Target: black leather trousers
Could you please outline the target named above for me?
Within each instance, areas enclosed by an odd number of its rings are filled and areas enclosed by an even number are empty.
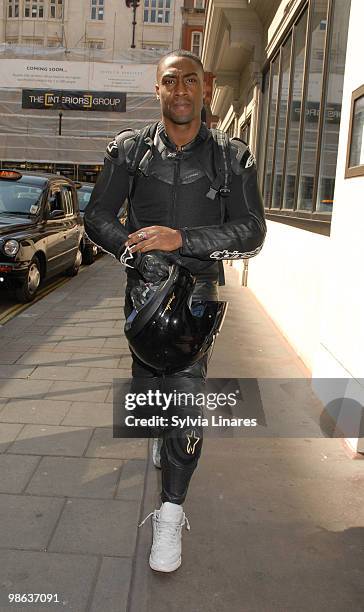
[[[161,428],[155,431],[155,436],[162,436],[161,459],[162,485],[161,500],[177,504],[183,504],[187,494],[188,486],[201,454],[203,437],[203,427],[190,420],[203,416],[201,406],[197,405],[187,394],[193,394],[193,398],[204,391],[208,360],[210,356],[210,351],[202,359],[186,369],[164,377],[146,366],[132,353],[133,360],[132,369],[133,382],[137,383],[137,379],[150,380],[150,386],[154,389],[158,388],[162,392],[177,393],[183,393],[184,402],[169,407],[168,412],[177,416],[180,424],[186,419],[186,424],[173,427]],[[202,300],[218,301],[218,280],[206,280],[198,279],[193,294],[193,301]],[[130,296],[130,289],[139,282],[129,277],[126,289],[125,300],[125,317],[128,317],[133,308]]]

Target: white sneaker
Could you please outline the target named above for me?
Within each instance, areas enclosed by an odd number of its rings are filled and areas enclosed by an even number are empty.
[[[189,531],[190,526],[187,518],[183,511],[183,507],[174,503],[164,502],[159,510],[156,510],[148,515],[139,526],[143,525],[148,518],[152,515],[153,533],[153,542],[149,559],[149,565],[154,570],[164,572],[172,572],[179,568],[181,564],[181,546],[182,528],[186,523],[186,527]]]
[[[160,453],[163,441],[163,437],[153,438],[153,442],[152,453],[153,463],[156,468],[161,469],[161,460]]]

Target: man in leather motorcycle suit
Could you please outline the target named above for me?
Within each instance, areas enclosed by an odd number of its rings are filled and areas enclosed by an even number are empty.
[[[161,58],[157,70],[156,96],[160,100],[162,118],[149,138],[149,152],[140,163],[131,190],[128,169],[135,153],[137,130],[128,130],[120,133],[108,146],[103,170],[98,179],[84,217],[86,231],[91,239],[126,265],[127,277],[125,316],[129,315],[138,296],[138,286],[141,279],[153,283],[160,282],[167,274],[169,254],[197,277],[193,299],[217,300],[221,260],[247,258],[259,253],[266,231],[262,201],[258,186],[254,158],[245,144],[237,139],[228,141],[229,164],[231,168],[230,194],[222,201],[221,193],[216,193],[216,160],[214,156],[214,141],[211,132],[201,120],[203,101],[203,68],[199,58],[187,51],[175,51]],[[181,563],[181,530],[186,520],[182,507],[190,480],[201,452],[202,432],[200,428],[188,428],[175,435],[164,432],[161,450],[162,487],[162,507],[153,513],[153,543],[149,566],[160,571],[174,571]],[[206,376],[207,360],[206,354],[199,362],[175,374],[176,387],[186,392],[197,389]],[[134,378],[148,376],[155,379],[157,375],[133,356],[132,373]],[[133,216],[129,213],[127,229],[120,222],[117,215],[127,197],[132,200]]]

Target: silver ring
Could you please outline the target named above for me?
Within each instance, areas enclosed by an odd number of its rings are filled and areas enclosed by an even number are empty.
[[[146,232],[142,231],[143,232],[139,232],[137,235],[137,237],[141,239],[142,240],[146,239],[147,235],[146,236]]]

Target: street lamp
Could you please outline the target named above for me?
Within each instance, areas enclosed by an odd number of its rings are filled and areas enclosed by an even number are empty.
[[[139,6],[140,2],[140,0],[125,0],[125,5],[126,3],[127,8],[133,8],[133,19],[132,23],[133,27],[132,41],[131,48],[135,48],[136,47],[135,42],[135,27],[137,22],[136,21],[136,10]]]

